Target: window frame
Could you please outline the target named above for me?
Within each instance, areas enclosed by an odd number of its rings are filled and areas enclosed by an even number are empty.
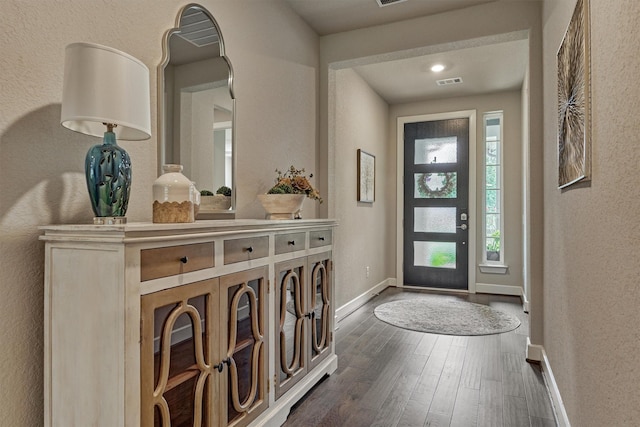
[[[506,268],[500,268],[496,269],[490,267],[506,267],[505,258],[505,254],[504,211],[504,126],[504,111],[497,111],[487,112],[483,114],[483,154],[482,203],[482,250],[481,271],[487,273],[506,273]],[[487,239],[492,237],[487,235],[487,222],[488,217],[487,206],[487,195],[488,167],[497,167],[498,180],[495,190],[497,191],[499,199],[499,210],[497,214],[499,218],[500,243],[499,260],[489,260],[487,257]],[[500,132],[498,137],[497,144],[499,155],[497,160],[498,164],[487,165],[487,150],[488,142],[493,142],[488,140],[487,132],[488,128],[487,121],[496,119],[499,119]]]

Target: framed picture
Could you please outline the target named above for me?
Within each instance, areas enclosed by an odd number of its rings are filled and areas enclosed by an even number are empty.
[[[362,150],[358,149],[357,152],[357,163],[358,185],[358,189],[357,200],[361,202],[373,203],[375,198],[375,156]]]
[[[567,187],[577,182],[590,180],[591,170],[590,96],[590,39],[589,16],[589,0],[578,0],[576,6],[560,47],[557,54],[558,78],[558,185],[560,189]]]

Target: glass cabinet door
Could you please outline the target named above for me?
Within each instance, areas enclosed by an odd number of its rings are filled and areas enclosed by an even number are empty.
[[[278,398],[304,376],[307,370],[307,364],[305,358],[305,319],[310,317],[307,300],[306,283],[306,258],[279,263],[275,265],[276,279],[276,311],[275,315],[276,335],[276,398]]]
[[[218,314],[217,279],[212,279],[142,296],[141,301],[141,426],[175,426],[218,425],[219,413],[214,401],[219,394],[219,382],[212,363],[219,357],[214,353],[218,343],[212,337],[212,328],[217,328]]]
[[[228,374],[223,376],[222,391],[227,397],[227,405],[222,409],[226,415],[227,425],[240,426],[247,425],[268,407],[267,388],[268,363],[267,342],[267,288],[268,266],[254,269],[220,277],[220,322],[222,348],[226,350],[222,363],[227,366],[222,367]]]
[[[322,361],[325,357],[329,355],[332,341],[333,321],[332,316],[330,316],[330,306],[332,297],[331,292],[331,282],[332,278],[331,263],[331,253],[324,253],[308,257],[308,266],[310,274],[309,289],[310,326],[310,342],[306,345],[309,351],[310,369]]]

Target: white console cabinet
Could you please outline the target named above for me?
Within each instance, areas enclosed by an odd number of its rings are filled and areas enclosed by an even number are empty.
[[[333,339],[335,306],[332,261],[333,220],[233,220],[225,221],[199,221],[188,224],[61,225],[43,226],[45,246],[45,415],[44,426],[245,426],[282,425],[293,405],[324,376],[335,371],[337,364]]]

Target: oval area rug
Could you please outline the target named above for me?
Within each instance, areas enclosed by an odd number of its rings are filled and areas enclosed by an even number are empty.
[[[454,300],[435,297],[424,297],[415,299],[394,301],[382,304],[375,308],[374,313],[377,318],[394,326],[421,332],[449,335],[485,335],[503,333],[517,328],[520,324],[520,320],[512,315],[488,306],[459,300]]]

